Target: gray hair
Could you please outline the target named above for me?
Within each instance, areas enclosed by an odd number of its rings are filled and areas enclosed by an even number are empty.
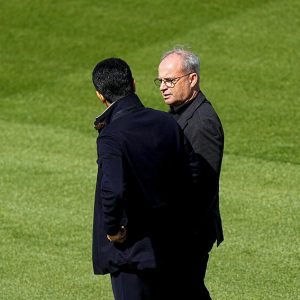
[[[182,57],[183,59],[183,66],[186,72],[194,72],[198,74],[198,77],[200,77],[200,61],[198,56],[192,52],[183,48],[184,47],[176,47],[171,50],[164,53],[161,59],[161,61],[171,54],[176,54]]]

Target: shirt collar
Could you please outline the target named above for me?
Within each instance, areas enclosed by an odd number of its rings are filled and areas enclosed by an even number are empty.
[[[181,104],[177,105],[170,105],[170,109],[169,112],[175,115],[178,114],[179,114],[186,110],[189,105],[196,99],[199,93],[200,92],[198,92],[195,97]]]
[[[100,115],[96,117],[96,119],[94,123],[94,127],[96,130],[100,130],[106,126],[107,124],[107,120],[106,120],[108,116],[109,116],[115,105],[120,99],[118,99],[118,100],[109,105]]]
[[[137,95],[134,93],[119,99],[118,100],[114,102],[99,115],[96,119],[94,123],[94,128],[100,132],[101,130],[111,122],[120,116],[125,114],[134,108],[137,107],[143,108],[144,107]]]

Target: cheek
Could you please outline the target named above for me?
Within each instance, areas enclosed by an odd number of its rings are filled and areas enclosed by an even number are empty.
[[[175,104],[179,104],[185,100],[185,96],[182,90],[177,88],[176,90],[173,90],[171,95],[168,99],[167,98],[165,102],[170,105]]]
[[[173,93],[174,98],[178,99],[176,100],[181,100],[185,99],[186,95],[186,90],[183,86],[180,86],[176,87],[176,88]]]

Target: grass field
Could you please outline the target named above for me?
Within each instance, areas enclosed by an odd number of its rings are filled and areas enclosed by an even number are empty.
[[[126,60],[130,65],[137,83],[137,91],[146,106],[167,110],[153,81],[161,54],[177,44],[187,45],[201,57],[201,88],[214,105],[222,120],[225,132],[225,152],[221,180],[221,207],[226,241],[218,248],[212,251],[206,281],[214,300],[283,299],[300,299],[300,135],[300,102],[299,89],[300,67],[300,2],[296,0],[277,1],[239,0],[192,1],[128,0],[119,1],[49,0],[0,1],[0,171],[0,211],[1,299],[63,299],[91,299],[112,300],[109,278],[93,276],[91,260],[91,238],[94,188],[97,170],[95,141],[97,134],[93,127],[94,118],[101,112],[91,81],[91,70],[98,61],[106,57],[117,56]]]

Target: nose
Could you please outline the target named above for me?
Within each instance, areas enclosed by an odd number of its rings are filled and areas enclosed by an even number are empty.
[[[160,88],[161,91],[166,90],[168,88],[163,80],[162,80],[159,88]]]

